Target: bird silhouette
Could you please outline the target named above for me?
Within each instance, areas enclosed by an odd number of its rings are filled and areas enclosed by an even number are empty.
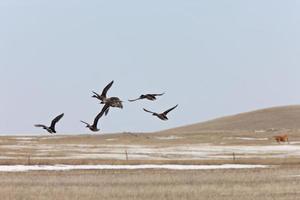
[[[159,94],[144,94],[140,95],[140,97],[135,99],[129,100],[127,101],[132,102],[139,100],[144,99],[146,99],[152,101],[156,100],[157,99],[156,96],[161,96],[165,94],[166,93],[163,93]]]
[[[144,108],[142,109],[146,112],[148,112],[162,120],[168,120],[167,114],[178,106],[178,103],[177,105],[161,113],[158,113],[150,111]]]
[[[107,115],[110,107],[117,107],[122,109],[123,107],[122,101],[117,97],[107,97],[107,93],[108,91],[111,87],[114,82],[115,81],[111,81],[103,90],[101,94],[101,95],[93,91],[91,91],[95,94],[92,97],[96,98],[101,101],[99,102],[102,104],[104,104],[108,106],[105,110],[105,115]]]
[[[50,127],[47,126],[42,124],[37,124],[33,125],[36,127],[40,127],[46,130],[50,133],[53,134],[51,133],[56,133],[55,126],[58,121],[64,116],[64,113],[63,113],[59,115],[52,120]]]
[[[100,112],[101,113],[98,113],[93,122],[93,124],[90,124],[86,122],[81,120],[81,122],[85,124],[87,128],[89,128],[91,131],[96,132],[100,130],[100,129],[97,128],[98,122],[99,120],[102,116],[107,110],[109,107],[109,106],[105,104]]]
[[[110,89],[114,82],[115,81],[111,81],[102,91],[101,95],[100,95],[97,93],[93,91],[91,91],[95,94],[91,97],[93,97],[98,99],[102,102],[100,103],[104,103],[104,102],[107,97],[107,93],[109,89]]]

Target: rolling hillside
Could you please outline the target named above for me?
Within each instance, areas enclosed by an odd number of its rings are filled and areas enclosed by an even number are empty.
[[[204,122],[189,125],[172,129],[166,130],[173,132],[194,132],[208,130],[226,130],[224,131],[243,130],[252,131],[257,130],[280,129],[300,129],[300,105],[294,105],[290,106],[285,106],[268,108],[234,115],[220,118]]]

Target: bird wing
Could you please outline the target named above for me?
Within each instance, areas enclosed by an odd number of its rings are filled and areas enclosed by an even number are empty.
[[[102,97],[106,97],[107,92],[111,87],[114,81],[111,81],[103,90],[101,94]]]
[[[93,95],[94,93],[96,97],[100,99],[100,95],[97,93],[93,91],[92,90]]]
[[[133,102],[141,99],[140,97],[135,99],[129,100],[127,101],[132,102]]]
[[[108,114],[109,110],[109,109],[108,107],[105,111],[105,116]]]
[[[142,109],[146,112],[148,112],[153,114],[155,113],[144,108]]]
[[[178,106],[178,103],[177,105],[163,112],[163,114],[167,115],[167,114]]]
[[[54,129],[55,131],[55,125],[64,115],[64,113],[63,113],[59,115],[52,120],[50,128]]]
[[[149,95],[157,96],[161,96],[165,94],[165,92],[158,94],[151,94]]]
[[[85,123],[83,124],[90,125],[86,122],[81,120],[80,122]]]
[[[102,117],[105,112],[109,112],[107,110],[109,109],[109,105],[105,104],[99,114],[97,114],[97,116],[95,118],[92,126],[97,127],[98,122],[101,117]]]
[[[38,127],[47,128],[47,126],[40,124],[36,124],[33,126]]]

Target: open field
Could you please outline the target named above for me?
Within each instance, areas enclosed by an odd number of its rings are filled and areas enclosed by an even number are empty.
[[[262,133],[258,133],[247,131],[235,131],[211,132],[203,132],[180,134],[165,133],[147,134],[134,134],[127,133],[103,135],[89,135],[67,136],[61,135],[39,136],[4,136],[0,137],[0,164],[142,164],[159,164],[163,163],[182,164],[221,164],[226,163],[255,164],[300,164],[300,135],[298,131],[289,131],[290,143],[281,144],[277,144],[273,137],[276,134],[267,132]]]
[[[244,131],[224,131],[222,132],[205,132],[182,134],[165,133],[141,134],[134,135],[127,133],[108,135],[90,135],[68,136],[60,135],[38,136],[0,136],[1,163],[10,165],[21,164],[29,165],[34,168],[36,164],[60,164],[81,165],[108,164],[117,165],[154,164],[210,165],[235,164],[266,164],[268,168],[240,169],[213,169],[183,170],[149,169],[120,170],[116,169],[81,170],[79,165],[77,170],[52,171],[4,172],[0,172],[1,184],[0,190],[2,199],[14,200],[33,199],[118,199],[173,199],[201,199],[224,200],[252,200],[256,199],[273,200],[287,200],[298,199],[299,195],[300,175],[300,149],[298,131],[290,132],[290,144],[277,144],[272,137],[275,133],[259,133]],[[233,160],[232,152],[236,152]]]
[[[300,131],[295,119],[298,115],[298,107],[279,108],[281,117],[286,116],[284,120],[280,122],[278,117],[273,117],[272,121],[268,121],[279,109],[268,109],[214,120],[199,126],[225,128],[217,131],[213,129],[203,130],[196,125],[178,128],[155,133],[135,133],[70,135],[55,134],[51,135],[42,134],[38,136],[0,136],[0,191],[3,199],[126,199],[173,199],[252,200],[260,199],[269,200],[295,200],[300,198]],[[278,144],[273,137],[286,132],[289,136],[289,143]],[[257,168],[240,169],[246,165],[250,166],[257,165],[264,165]],[[289,116],[286,112],[294,109],[293,115]],[[245,130],[239,130],[247,122]],[[265,124],[259,120],[266,119]]]
[[[211,170],[184,171],[162,170],[99,170],[71,171],[53,172],[0,173],[1,183],[0,191],[2,199],[12,200],[35,199],[49,200],[52,199],[125,199],[140,199],[147,200],[158,199],[167,200],[198,199],[225,200],[252,200],[256,199],[273,200],[295,200],[299,198],[300,172],[300,167],[284,167],[280,167],[264,169],[243,169]]]

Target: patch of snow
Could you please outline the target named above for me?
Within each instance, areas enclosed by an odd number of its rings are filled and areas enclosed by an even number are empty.
[[[255,130],[255,133],[265,133],[267,131],[263,130]]]
[[[237,158],[247,158],[276,157],[280,158],[285,157],[300,157],[300,147],[297,143],[291,144],[257,145],[250,145],[246,146],[242,145],[236,145],[232,146],[224,145],[200,144],[186,145],[167,147],[169,146],[141,145],[119,145],[97,144],[27,144],[20,145],[0,145],[0,149],[7,154],[2,156],[11,156],[12,158],[16,158],[17,154],[24,152],[30,152],[32,157],[39,157],[42,159],[47,159],[47,157],[54,159],[57,157],[63,159],[90,159],[94,158],[99,159],[117,159],[124,160],[125,156],[125,151],[127,151],[129,159],[140,159],[144,160],[157,159],[179,160],[188,159],[194,160],[217,159],[232,159],[232,155],[234,152]]]
[[[156,139],[163,140],[173,140],[180,139],[183,137],[173,136],[168,136],[164,137],[155,137]]]
[[[285,176],[288,177],[300,177],[300,175],[287,175],[289,176]]]
[[[257,141],[269,140],[269,138],[258,138],[244,137],[236,137],[236,139],[247,140],[259,140]]]
[[[100,153],[98,154],[78,154],[68,155],[63,158],[68,159],[104,159],[109,159],[122,160],[126,160],[126,156],[125,153]],[[149,159],[153,160],[158,157],[150,157],[153,155],[137,154],[129,154],[128,157],[129,159],[134,160],[142,159],[143,160],[149,160]]]
[[[33,146],[27,145],[29,146],[25,146],[24,144],[22,145],[0,145],[1,148],[14,149],[20,149],[25,148],[23,149],[27,148],[31,148]]]
[[[290,141],[292,142],[288,142],[291,144],[300,144],[300,141]]]
[[[116,141],[118,139],[114,138],[108,138],[110,139],[106,139],[106,141]]]
[[[258,141],[269,140],[269,138],[260,138],[246,137],[227,137],[224,139],[230,140],[234,139],[241,140],[249,140]]]
[[[16,157],[3,156],[0,156],[0,159],[11,159]]]
[[[270,166],[264,165],[245,165],[235,164],[213,165],[167,165],[161,164],[163,165],[149,164],[142,164],[140,165],[0,165],[0,172],[14,172],[37,171],[52,171],[75,170],[128,170],[151,169],[157,169],[180,170],[197,170],[218,169],[243,169],[262,168],[266,168]]]

